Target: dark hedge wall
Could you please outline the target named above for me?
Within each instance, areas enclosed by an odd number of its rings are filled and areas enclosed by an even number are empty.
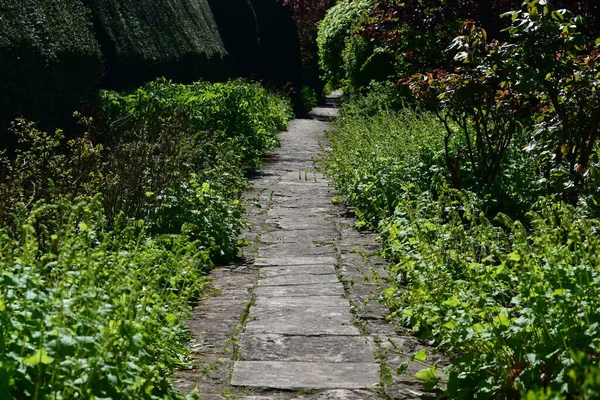
[[[228,54],[226,58],[226,71],[230,77],[246,77],[259,79],[280,87],[290,84],[298,94],[302,86],[300,48],[296,28],[289,9],[283,6],[281,1],[273,0],[208,0]]]
[[[1,0],[0,5],[0,146],[8,141],[6,130],[8,122],[18,116],[24,116],[35,121],[43,121],[44,126],[57,126],[69,119],[74,110],[81,108],[81,101],[92,97],[97,91],[98,82],[103,70],[102,58],[98,44],[93,35],[87,16],[89,12],[81,2],[73,0]]]
[[[87,0],[91,8],[98,39],[107,62],[108,68],[103,81],[105,86],[113,88],[135,87],[158,76],[163,76],[181,82],[188,82],[202,77],[206,79],[220,79],[223,58],[226,53],[222,43],[211,11],[206,0]]]

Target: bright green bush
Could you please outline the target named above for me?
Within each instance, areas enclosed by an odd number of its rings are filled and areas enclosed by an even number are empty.
[[[147,134],[154,134],[166,120],[180,120],[185,121],[189,135],[201,137],[208,142],[221,143],[231,142],[238,151],[240,166],[247,171],[255,169],[260,165],[260,156],[267,150],[277,145],[276,133],[287,128],[287,122],[292,116],[289,105],[281,99],[271,94],[257,84],[253,84],[240,80],[223,83],[212,83],[200,82],[189,85],[173,84],[163,79],[150,83],[130,94],[124,95],[114,92],[102,92],[104,112],[109,116],[109,124],[115,122],[119,124],[118,130],[125,131],[135,130],[130,134],[140,136],[140,129],[145,129]]]
[[[333,87],[341,87],[349,77],[347,73],[350,66],[354,70],[361,68],[351,64],[358,61],[354,59],[348,61],[349,55],[343,58],[342,53],[356,54],[357,52],[352,50],[357,46],[352,39],[355,27],[364,17],[369,4],[368,0],[359,0],[355,1],[341,0],[327,11],[325,18],[319,23],[319,27],[317,39],[319,62],[319,66],[323,72],[323,77],[327,83]],[[366,57],[360,57],[363,62]],[[350,45],[351,49],[346,50]]]
[[[79,107],[82,100],[94,98],[97,88],[97,84],[103,70],[103,64],[99,47],[88,20],[88,13],[81,1],[63,0],[52,1],[34,0],[25,2],[20,0],[6,0],[2,2],[0,24],[0,146],[6,143],[5,131],[9,121],[21,115],[36,120],[42,120],[49,126],[65,120]]]
[[[184,318],[189,315],[188,301],[199,294],[204,280],[202,276],[209,266],[207,250],[201,250],[193,240],[185,236],[148,237],[141,222],[124,223],[122,217],[112,226],[107,227],[99,199],[81,198],[75,201],[66,200],[51,204],[37,204],[29,213],[22,204],[17,211],[13,229],[1,228],[0,234],[0,389],[5,399],[40,398],[119,398],[162,399],[181,397],[170,387],[168,376],[176,367],[181,367],[187,350],[184,345],[187,335]]]

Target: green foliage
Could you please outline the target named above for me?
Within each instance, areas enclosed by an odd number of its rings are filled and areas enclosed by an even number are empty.
[[[368,4],[367,0],[350,1],[342,0],[328,10],[323,20],[319,23],[319,27],[317,39],[319,62],[319,66],[323,72],[323,78],[330,85],[334,87],[341,87],[344,81],[348,79],[342,55],[347,47],[351,45],[353,34],[356,26],[364,17]]]
[[[203,77],[217,77],[225,53],[213,16],[206,0],[147,0],[143,1],[125,0],[92,0],[90,4],[99,40],[110,68],[107,79],[113,85],[131,87],[162,75],[171,78],[190,81]]]
[[[369,20],[367,11],[371,5],[370,0],[350,1],[343,0],[328,10],[324,19],[320,22],[317,39],[319,60],[319,65],[323,73],[323,77],[329,86],[355,92],[367,87],[371,81],[384,81],[394,73],[392,60],[386,52],[376,46],[372,40],[359,34],[362,26]]]
[[[419,192],[427,189],[435,173],[443,167],[443,127],[432,114],[421,114],[408,108],[399,111],[386,109],[371,114],[369,110],[363,111],[363,101],[355,100],[343,105],[341,117],[337,121],[335,134],[330,135],[329,140],[333,150],[325,156],[323,167],[335,181],[336,186],[348,204],[354,206],[361,226],[376,228],[380,220],[393,213],[404,195],[412,196],[412,191]]]
[[[83,99],[90,99],[94,97],[103,66],[99,47],[88,20],[88,11],[80,1],[62,0],[53,1],[35,0],[24,2],[20,0],[6,0],[2,2],[0,24],[0,131],[3,137],[10,120],[22,115],[34,119],[42,119],[50,125],[57,122],[63,122],[80,104]],[[5,144],[5,138],[0,138],[0,145]]]
[[[239,80],[222,83],[210,83],[200,82],[189,85],[173,84],[163,79],[152,82],[130,94],[124,95],[114,92],[102,92],[104,112],[109,116],[107,124],[117,124],[119,130],[127,132],[130,136],[150,135],[149,139],[159,131],[164,123],[174,120],[186,121],[189,136],[201,136],[203,140],[210,141],[217,145],[227,144],[236,148],[240,159],[238,164],[247,171],[255,170],[259,166],[261,154],[278,144],[276,137],[277,132],[286,129],[288,119],[292,116],[288,104],[279,98],[270,94],[257,84],[252,84]]]
[[[407,106],[412,105],[414,101],[410,91],[404,86],[394,83],[385,81],[381,82],[373,81],[368,85],[357,92],[351,93],[348,100],[341,103],[342,114],[342,118],[346,120],[350,118],[358,117],[367,118],[385,112],[401,111]]]
[[[184,346],[186,336],[185,317],[189,315],[189,300],[199,295],[204,279],[203,274],[209,266],[207,251],[198,248],[193,240],[183,235],[149,238],[145,232],[143,222],[124,223],[122,217],[112,226],[106,225],[99,198],[82,198],[75,200],[62,200],[52,204],[37,203],[29,213],[22,204],[17,209],[13,229],[2,228],[0,232],[0,387],[5,399],[36,398],[122,398],[163,399],[180,397],[169,385],[168,372],[183,365],[183,358],[187,352]]]
[[[382,111],[370,117],[353,110],[351,104],[346,106],[334,132],[329,138],[332,150],[325,155],[322,165],[348,204],[353,206],[358,217],[358,225],[378,230],[383,238],[384,254],[393,262],[389,269],[391,287],[382,294],[397,323],[410,326],[422,336],[439,344],[453,359],[446,372],[449,378],[445,393],[449,398],[558,399],[593,399],[600,395],[598,382],[600,322],[600,263],[598,257],[600,221],[587,217],[585,208],[576,208],[542,197],[520,221],[501,213],[490,214],[488,203],[469,191],[451,189],[445,176],[444,128],[442,121],[430,114],[405,110],[398,113]],[[517,164],[520,151],[508,152],[509,164]],[[517,185],[512,189],[520,193],[524,189]],[[516,168],[506,172],[519,174]]]

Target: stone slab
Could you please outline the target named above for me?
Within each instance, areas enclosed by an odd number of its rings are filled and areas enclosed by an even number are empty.
[[[339,116],[339,109],[335,108],[325,107],[315,107],[309,112],[309,116],[317,120],[324,121],[330,121],[334,119]]]
[[[316,311],[319,309],[339,309],[340,311],[346,311],[349,307],[348,299],[342,298],[338,298],[327,296],[309,296],[301,298],[296,297],[284,298],[265,298],[257,297],[255,302],[250,311],[263,309],[289,311],[302,310],[312,310]]]
[[[301,393],[285,391],[275,391],[271,390],[259,395],[251,395],[239,397],[240,399],[247,400],[380,400],[381,398],[378,394],[365,390],[335,389],[337,390],[323,390],[312,393]]]
[[[328,283],[339,283],[337,276],[332,274],[327,275],[321,274],[295,274],[291,275],[284,275],[274,276],[258,279],[258,286],[276,286],[299,285],[306,285]]]
[[[311,362],[375,362],[373,355],[375,351],[375,345],[365,337],[355,336],[303,336],[268,334],[255,334],[241,333],[239,337],[238,344],[239,354],[242,360],[249,361],[288,361]]]
[[[337,261],[336,257],[332,256],[323,256],[318,255],[314,256],[305,256],[283,257],[274,256],[266,257],[257,257],[255,261],[255,265],[259,267],[278,266],[301,265],[316,265],[329,264],[334,265]]]
[[[373,388],[379,384],[379,365],[375,363],[316,363],[294,362],[256,361],[237,361],[234,365],[231,383],[234,386],[259,387],[293,390],[312,389],[354,389]]]
[[[275,257],[295,257],[318,256],[333,256],[335,253],[333,246],[310,243],[280,243],[278,244],[272,244],[258,249],[258,257],[265,257],[271,256]]]
[[[281,266],[265,267],[261,268],[260,273],[260,277],[263,278],[279,276],[286,275],[291,275],[308,274],[315,275],[334,274],[336,273],[334,265],[294,265],[292,266]]]
[[[344,297],[345,293],[343,287],[338,283],[331,283],[327,284],[296,285],[286,286],[266,286],[258,287],[253,291],[257,297],[296,297],[319,296],[331,296]]]
[[[275,230],[260,236],[260,241],[263,243],[315,243],[331,243],[332,234],[328,231],[311,231],[299,230],[289,231]]]
[[[351,315],[349,311],[336,309],[292,310],[285,310],[263,309],[250,314],[250,318],[245,328],[245,332],[250,333],[267,333],[293,335],[360,335],[360,331],[351,323]]]
[[[285,230],[312,230],[318,227],[320,231],[328,227],[333,233],[333,226],[332,222],[325,220],[321,218],[305,218],[307,217],[297,218],[288,217],[286,218],[271,218],[267,219],[266,223],[276,226],[280,229]]]

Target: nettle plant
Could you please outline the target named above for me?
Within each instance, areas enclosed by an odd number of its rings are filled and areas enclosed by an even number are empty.
[[[488,42],[486,31],[469,20],[448,50],[458,51],[454,59],[463,63],[452,71],[438,70],[434,73],[414,75],[406,81],[410,86],[414,95],[428,105],[444,123],[446,130],[446,159],[453,186],[461,186],[461,169],[466,168],[474,173],[476,191],[483,191],[492,184],[501,170],[504,156],[514,137],[522,130],[529,133],[525,150],[533,153],[541,165],[540,180],[550,193],[560,193],[565,200],[575,203],[592,178],[600,175],[598,167],[597,144],[600,129],[597,87],[600,83],[598,47],[600,40],[593,40],[581,32],[583,20],[567,10],[556,10],[545,0],[525,1],[523,10],[510,12],[503,15],[512,18],[512,24],[507,30],[510,36],[508,43]]]

